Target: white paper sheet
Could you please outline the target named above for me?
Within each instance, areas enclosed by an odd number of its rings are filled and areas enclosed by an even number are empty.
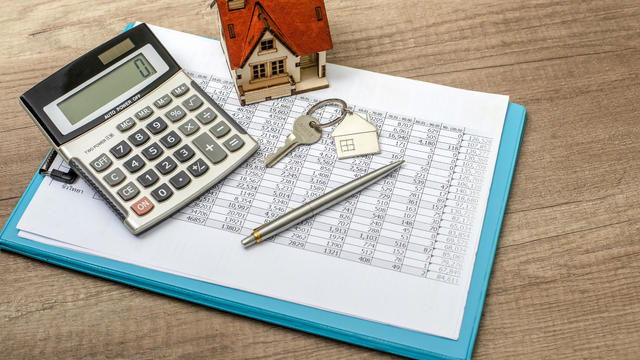
[[[328,64],[329,89],[243,107],[239,105],[218,41],[152,26],[154,32],[182,67],[262,144],[260,152],[198,200],[142,236],[132,236],[83,180],[69,186],[45,178],[18,224],[22,236],[50,244],[332,311],[457,340],[459,333],[494,166],[509,97],[457,89]],[[319,143],[300,147],[270,170],[261,165],[265,155],[283,143],[293,120],[316,101],[332,97],[342,98],[358,112],[368,112],[380,131],[382,154],[337,161],[329,131]],[[399,172],[265,243],[245,251],[238,242],[254,227],[353,178],[400,158],[407,160]],[[323,122],[333,117],[332,109],[322,113]]]

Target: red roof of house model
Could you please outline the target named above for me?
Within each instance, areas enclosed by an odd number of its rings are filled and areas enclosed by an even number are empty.
[[[243,9],[229,10],[227,4],[228,0],[219,0],[217,1],[231,69],[243,67],[265,32],[269,30],[293,53],[298,56],[324,51],[333,48],[324,4],[324,0],[246,0],[246,5]]]

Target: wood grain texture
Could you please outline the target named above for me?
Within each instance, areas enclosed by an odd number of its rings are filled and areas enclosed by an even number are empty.
[[[637,0],[603,1],[554,1],[464,0],[350,1],[325,0],[335,48],[328,53],[328,62],[469,89],[506,94],[529,109],[527,124],[474,354],[477,359],[603,358],[637,359],[640,351],[640,124],[640,4]],[[0,255],[0,340],[3,358],[311,358],[391,358],[382,353],[229,314],[70,271],[3,251]],[[137,20],[193,33],[217,37],[215,13],[207,8],[209,0],[191,1],[144,0],[138,1],[25,0],[3,2],[0,70],[0,220],[4,223],[48,149],[47,142],[17,103],[19,95],[59,67],[121,31],[126,23]]]

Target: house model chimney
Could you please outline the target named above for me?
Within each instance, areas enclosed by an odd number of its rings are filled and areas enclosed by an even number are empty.
[[[244,0],[229,0],[228,3],[228,9],[231,10],[243,9],[246,5],[246,1]]]

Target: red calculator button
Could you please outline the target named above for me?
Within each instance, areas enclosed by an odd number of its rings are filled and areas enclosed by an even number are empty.
[[[145,196],[140,199],[131,205],[131,209],[139,216],[142,216],[146,214],[154,208],[154,204]]]

